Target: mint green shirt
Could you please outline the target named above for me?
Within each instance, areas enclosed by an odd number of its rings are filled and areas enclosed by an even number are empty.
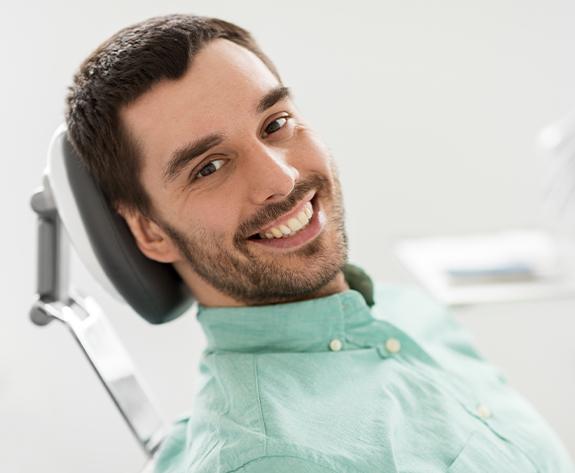
[[[208,340],[199,365],[200,384],[193,405],[192,415],[177,422],[157,455],[157,473],[427,473],[443,472],[458,473],[573,473],[575,469],[562,444],[533,407],[507,385],[499,370],[485,361],[471,345],[465,332],[457,325],[447,309],[418,288],[375,283],[358,267],[347,265],[344,273],[351,290],[321,298],[278,305],[228,308],[199,307],[198,318]]]

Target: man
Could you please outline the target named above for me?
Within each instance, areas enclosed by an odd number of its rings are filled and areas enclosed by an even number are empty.
[[[177,423],[157,456],[157,472],[425,472],[573,472],[572,464],[559,441],[533,409],[506,384],[499,372],[480,357],[443,307],[416,290],[373,282],[359,267],[348,264],[341,191],[335,165],[326,148],[295,107],[276,69],[244,29],[220,20],[182,15],[154,18],[122,30],[98,48],[81,66],[69,94],[67,120],[72,142],[113,206],[125,219],[140,250],[152,260],[172,264],[199,301],[198,318],[208,342],[200,364],[201,379],[192,416]]]

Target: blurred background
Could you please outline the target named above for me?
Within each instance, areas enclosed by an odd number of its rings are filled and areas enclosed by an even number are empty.
[[[295,94],[296,104],[329,145],[339,165],[344,194],[351,260],[365,268],[373,277],[391,283],[416,283],[392,252],[398,238],[446,234],[467,234],[541,225],[546,218],[541,209],[541,176],[547,165],[535,146],[541,128],[575,109],[575,3],[568,0],[418,0],[333,2],[292,0],[288,2],[203,0],[187,1],[163,0],[77,2],[54,0],[50,2],[3,2],[0,7],[1,106],[2,164],[0,195],[3,259],[0,274],[5,303],[0,320],[0,470],[15,473],[138,471],[145,458],[68,331],[56,322],[42,329],[31,324],[27,316],[34,297],[36,272],[36,218],[29,205],[30,194],[40,185],[50,137],[63,118],[65,92],[78,65],[98,44],[120,28],[150,16],[178,12],[221,17],[251,30]],[[504,371],[510,383],[529,399],[557,432],[575,458],[575,297],[539,301],[485,304],[453,308],[456,318],[471,331],[481,352]],[[170,420],[192,409],[197,363],[204,341],[197,322],[189,315],[163,326],[151,326],[102,290],[73,254],[72,275],[75,287],[97,299],[128,349],[164,415]]]

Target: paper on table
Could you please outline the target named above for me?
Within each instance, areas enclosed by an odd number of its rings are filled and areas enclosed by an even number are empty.
[[[557,240],[543,230],[514,230],[490,234],[401,239],[396,245],[396,254],[404,266],[437,298],[450,305],[471,304],[485,302],[520,300],[566,296],[575,294],[575,245],[558,245]]]

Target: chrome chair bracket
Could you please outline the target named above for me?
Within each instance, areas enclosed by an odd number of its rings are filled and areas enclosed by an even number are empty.
[[[49,183],[44,180],[44,187],[33,194],[31,201],[31,206],[38,216],[38,261],[37,296],[30,311],[30,318],[35,325],[44,326],[54,320],[64,323],[70,330],[94,369],[140,445],[148,456],[152,457],[162,441],[167,430],[164,421],[151,401],[128,355],[112,327],[98,305],[92,298],[83,296],[75,289],[69,287],[68,273],[69,265],[69,245],[50,190]]]

